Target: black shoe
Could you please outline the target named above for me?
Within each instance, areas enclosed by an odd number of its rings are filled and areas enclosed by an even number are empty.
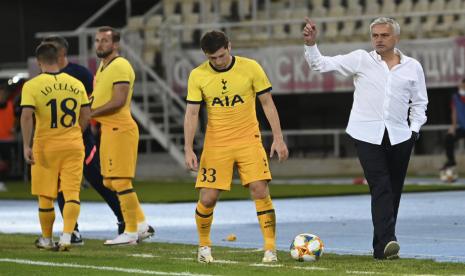
[[[398,259],[399,257],[400,244],[396,241],[391,241],[387,243],[384,249],[384,258],[388,260]]]
[[[71,235],[71,245],[75,246],[79,246],[84,245],[84,242],[81,235],[79,231],[76,230],[75,229]]]
[[[120,234],[124,233],[125,227],[125,223],[123,220],[122,222],[118,222],[117,224],[118,228],[118,235],[122,235]]]
[[[441,170],[445,170],[452,167],[456,166],[456,162],[454,161],[447,161],[443,166],[441,169]]]

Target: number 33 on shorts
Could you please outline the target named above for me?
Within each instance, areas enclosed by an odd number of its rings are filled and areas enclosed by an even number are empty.
[[[209,182],[211,183],[216,182],[216,169],[212,168],[201,168],[199,173],[200,177],[199,181],[202,182]]]

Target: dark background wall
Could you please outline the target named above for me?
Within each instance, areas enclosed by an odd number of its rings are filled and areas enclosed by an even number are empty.
[[[26,62],[27,57],[33,55],[35,47],[38,42],[34,37],[35,32],[74,30],[76,28],[108,2],[108,0],[82,0],[78,1],[56,0],[2,0],[0,3],[0,32],[3,36],[0,40],[0,63],[21,62]],[[125,1],[120,1],[103,16],[93,24],[93,26],[110,25],[116,27],[121,27],[125,25],[126,21],[126,10]],[[159,1],[155,0],[131,0],[131,7],[132,14],[141,14]]]

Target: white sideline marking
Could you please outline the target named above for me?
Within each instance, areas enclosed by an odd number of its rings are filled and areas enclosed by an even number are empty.
[[[173,257],[169,259],[174,260],[186,260],[191,261],[189,260],[194,260],[194,258],[192,257]]]
[[[240,263],[236,261],[224,260],[215,259],[214,258],[213,263],[230,264],[235,264]],[[195,259],[196,258],[188,257],[174,257],[169,259],[174,260],[183,260],[194,261]]]
[[[114,271],[130,273],[148,274],[155,275],[162,275],[185,276],[212,276],[208,274],[197,274],[185,272],[168,272],[147,270],[135,269],[122,268],[116,267],[98,266],[86,265],[82,265],[70,263],[59,263],[36,261],[22,259],[18,259],[0,258],[0,262],[15,263],[30,265],[44,266],[59,267],[84,268],[99,270],[110,271]]]
[[[236,264],[240,262],[228,260],[224,260],[214,259],[213,263],[228,264]]]
[[[128,256],[134,257],[147,258],[153,258],[158,257],[160,256],[156,256],[151,254],[129,254]]]
[[[251,264],[248,266],[261,267],[283,267],[283,265],[277,264],[267,264],[257,263],[253,263],[255,264]]]
[[[318,267],[314,267],[308,266],[310,267],[305,267],[293,266],[292,268],[296,269],[309,270],[317,270],[322,271],[331,270],[328,268]]]

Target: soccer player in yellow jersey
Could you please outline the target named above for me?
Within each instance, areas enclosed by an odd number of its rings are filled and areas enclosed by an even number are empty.
[[[199,238],[198,261],[206,263],[212,262],[210,233],[214,208],[221,192],[230,190],[234,164],[236,164],[243,186],[248,187],[256,206],[257,215],[264,239],[264,252],[263,262],[277,262],[275,244],[275,213],[268,187],[271,176],[266,153],[263,148],[255,109],[255,101],[257,96],[273,131],[273,142],[271,147],[270,158],[276,152],[280,161],[287,160],[288,150],[283,138],[278,114],[270,93],[271,85],[261,66],[252,59],[231,55],[231,45],[227,36],[221,31],[211,31],[201,37],[201,47],[208,60],[190,72],[188,83],[187,106],[184,125],[185,141],[185,161],[188,168],[198,172],[196,188],[200,189],[200,195],[195,214]],[[203,152],[201,156],[200,165],[197,164],[197,157],[193,150],[193,142],[198,122],[200,102],[205,102],[208,115],[208,120]]]
[[[102,60],[96,72],[94,89],[92,95],[93,101],[92,105],[91,116],[101,124],[100,161],[104,185],[110,189],[116,191],[120,202],[125,224],[125,231],[112,240],[107,240],[104,245],[134,245],[139,241],[154,235],[154,229],[147,223],[136,193],[133,188],[132,183],[135,173],[139,135],[137,124],[132,118],[130,108],[135,76],[133,69],[128,60],[120,56],[118,51],[120,38],[120,33],[111,27],[100,27],[96,33],[95,42],[96,55]]]
[[[89,103],[84,86],[80,81],[65,73],[61,72],[57,62],[58,50],[53,44],[43,43],[36,48],[36,58],[42,73],[24,84],[22,91],[21,105],[22,109],[21,119],[21,127],[23,139],[24,156],[27,163],[31,164],[32,194],[38,196],[39,210],[39,218],[42,230],[42,235],[36,242],[36,247],[44,249],[56,249],[60,251],[67,251],[71,245],[71,236],[80,211],[79,195],[83,171],[84,147],[81,131],[86,128],[90,115]],[[53,224],[55,219],[54,204],[58,191],[63,191],[65,202],[63,213],[64,226],[63,231],[57,246],[53,243],[52,236]],[[36,128],[33,135],[34,115]],[[33,145],[31,150],[31,138],[33,137]]]

